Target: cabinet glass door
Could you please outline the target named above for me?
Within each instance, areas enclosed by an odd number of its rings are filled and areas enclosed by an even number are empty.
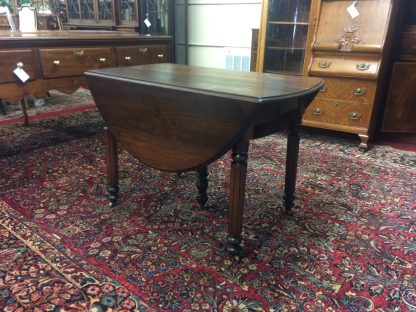
[[[264,66],[263,71],[268,72],[298,74],[302,73],[306,47],[306,43],[309,25],[309,16],[311,4],[311,0],[297,0],[293,1],[281,0],[271,0],[269,3],[268,12],[265,49]]]
[[[141,28],[141,33],[147,35],[165,35],[170,34],[169,24],[169,20],[170,2],[174,2],[167,0],[141,0],[140,5],[140,12],[141,18],[140,22]]]

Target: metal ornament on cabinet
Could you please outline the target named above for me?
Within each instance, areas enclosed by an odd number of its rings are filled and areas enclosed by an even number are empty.
[[[338,47],[340,51],[351,51],[354,46],[354,44],[364,43],[363,41],[359,39],[356,35],[357,30],[358,31],[359,27],[352,26],[348,26],[343,29],[343,36],[335,41],[339,44]]]

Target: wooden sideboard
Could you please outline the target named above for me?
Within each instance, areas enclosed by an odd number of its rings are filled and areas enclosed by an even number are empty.
[[[143,36],[136,33],[128,33],[105,31],[39,31],[35,33],[25,33],[5,31],[0,31],[0,100],[5,101],[18,101],[29,95],[33,95],[37,97],[45,97],[50,90],[57,90],[68,94],[74,92],[81,86],[89,88],[83,73],[88,70],[109,67],[115,67],[167,62],[171,61],[172,38],[168,36]],[[13,72],[17,67],[21,67],[30,77],[24,84]],[[27,124],[27,117],[24,104],[23,110]]]

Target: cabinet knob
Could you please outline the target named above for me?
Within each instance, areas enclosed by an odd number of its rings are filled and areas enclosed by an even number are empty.
[[[53,63],[53,65],[58,66],[60,65],[60,60],[54,60]]]
[[[324,114],[324,110],[323,109],[318,107],[319,108],[314,108],[313,110],[313,114],[317,115],[319,116]]]
[[[370,68],[370,64],[361,63],[356,65],[357,70],[364,71],[368,70]]]
[[[18,68],[23,68],[24,64],[23,63],[19,61],[16,65]]]
[[[105,63],[106,62],[106,58],[99,58],[99,62],[101,63]]]
[[[163,59],[164,57],[164,55],[163,54],[158,54],[157,56],[159,59]]]
[[[357,112],[348,112],[348,117],[352,120],[357,120],[361,119],[361,113]]]
[[[147,53],[147,48],[139,48],[139,53],[143,54]]]
[[[84,50],[74,50],[73,53],[73,55],[77,57],[81,57],[85,55],[85,54]]]
[[[361,96],[365,94],[366,93],[366,89],[364,88],[359,87],[354,89],[353,88],[352,94],[353,92],[353,95],[357,96]]]
[[[126,63],[130,62],[131,61],[131,57],[129,56],[125,56],[125,58],[124,58]]]
[[[325,61],[327,60],[323,61],[319,61],[318,65],[319,65],[320,68],[327,68],[331,66],[329,65],[333,64],[329,61]]]

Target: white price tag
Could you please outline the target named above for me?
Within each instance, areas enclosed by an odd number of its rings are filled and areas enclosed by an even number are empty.
[[[26,72],[25,70],[20,67],[18,67],[13,71],[16,76],[18,76],[18,77],[22,82],[26,82],[30,77]]]
[[[354,1],[353,4],[350,5],[347,9],[347,10],[353,20],[355,18],[360,14],[357,8],[356,7],[357,1]]]
[[[150,22],[147,17],[144,21],[144,22],[148,28],[149,26],[150,28],[151,24]]]

